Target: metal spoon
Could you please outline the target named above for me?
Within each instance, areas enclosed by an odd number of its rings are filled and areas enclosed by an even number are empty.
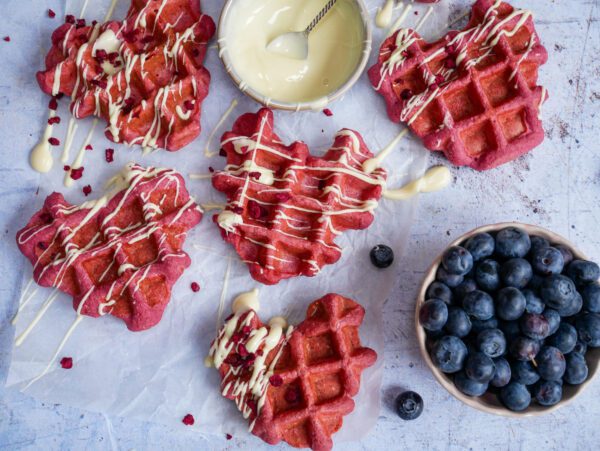
[[[308,54],[308,37],[310,33],[321,20],[329,11],[338,0],[329,0],[317,15],[306,28],[305,30],[298,32],[291,32],[285,33],[276,37],[269,42],[267,46],[267,50],[287,57],[301,60],[307,58]]]

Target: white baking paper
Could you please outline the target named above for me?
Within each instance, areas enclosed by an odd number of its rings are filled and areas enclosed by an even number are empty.
[[[216,332],[220,299],[227,284],[223,307],[225,317],[230,313],[230,301],[239,293],[260,285],[254,281],[231,247],[221,240],[218,229],[211,220],[212,212],[207,212],[200,225],[189,234],[185,247],[193,262],[175,287],[171,301],[160,324],[144,332],[131,333],[120,320],[107,316],[96,319],[85,317],[76,329],[46,375],[26,389],[26,393],[46,402],[65,404],[84,409],[162,423],[179,424],[184,414],[191,413],[197,418],[194,428],[205,433],[246,433],[247,427],[232,402],[220,397],[218,371],[203,366],[203,359]],[[265,322],[270,316],[284,314],[292,324],[301,321],[309,303],[327,293],[336,292],[355,299],[367,309],[361,333],[364,345],[376,350],[379,356],[376,365],[364,372],[355,411],[344,420],[344,427],[335,437],[336,442],[361,439],[378,419],[384,353],[382,310],[383,301],[401,302],[392,291],[396,269],[378,270],[370,264],[368,252],[377,243],[389,244],[396,253],[396,265],[402,265],[401,255],[408,237],[417,199],[404,202],[381,200],[373,225],[368,230],[344,233],[336,242],[343,248],[343,256],[337,264],[325,267],[317,277],[288,280],[273,286],[260,286],[261,316]],[[199,203],[222,202],[223,196],[212,189],[208,180],[189,180],[188,173],[207,173],[209,165],[217,169],[224,166],[223,157],[205,158],[203,151],[209,133],[234,98],[240,100],[234,112],[217,132],[213,150],[217,150],[219,137],[241,113],[258,110],[259,105],[242,95],[230,81],[220,63],[213,40],[205,62],[212,75],[210,92],[203,106],[201,137],[182,151],[171,153],[162,151],[143,157],[139,148],[131,149],[111,143],[103,137],[101,123],[93,135],[93,150],[86,153],[84,177],[67,190],[62,183],[64,173],[58,160],[50,173],[40,176],[40,196],[20,214],[20,224],[25,225],[31,214],[41,207],[42,196],[60,190],[71,203],[83,201],[82,186],[90,183],[94,191],[91,196],[98,196],[105,181],[129,161],[177,169],[188,178],[188,188]],[[306,142],[314,154],[322,154],[332,142],[335,132],[344,126],[359,131],[375,154],[402,129],[387,119],[383,100],[373,91],[365,74],[345,97],[329,106],[335,115],[328,117],[320,112],[275,113],[275,128],[285,143],[299,138]],[[7,385],[21,390],[46,367],[65,333],[76,317],[70,299],[61,293],[23,345],[14,349]],[[428,154],[414,138],[406,138],[385,162],[391,186],[399,186],[424,172]],[[421,31],[426,36],[439,37],[447,26],[448,11],[443,3],[434,6],[434,12]],[[40,287],[19,318],[16,329],[17,334],[30,322],[51,291]],[[111,1],[100,0],[88,4],[84,15],[89,20],[103,18]],[[36,89],[23,95],[39,97],[38,113],[41,136],[48,98]],[[72,152],[76,153],[91,126],[92,120],[80,121]],[[404,25],[414,25],[425,12],[426,6],[413,4],[413,8]],[[222,2],[212,1],[203,3],[204,11],[217,21]],[[63,140],[68,116],[65,98],[60,105],[59,115],[64,118],[56,136]],[[78,16],[85,0],[67,0],[67,12]],[[375,28],[371,65],[385,32]],[[71,356],[75,363],[71,370],[63,370],[57,362],[63,356]],[[106,147],[115,147],[115,163],[107,164],[103,158]],[[117,5],[114,18],[122,18],[129,3],[122,0]],[[368,0],[373,18],[380,2]],[[199,294],[190,290],[192,280],[202,285]],[[40,44],[47,51],[50,36],[43,35]],[[24,275],[24,286],[30,278],[30,272]]]

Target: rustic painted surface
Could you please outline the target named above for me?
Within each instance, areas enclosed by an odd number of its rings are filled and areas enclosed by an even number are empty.
[[[447,242],[469,229],[486,223],[515,220],[543,225],[571,239],[590,256],[600,261],[600,161],[598,157],[600,118],[600,4],[599,0],[520,0],[514,2],[534,9],[539,31],[551,57],[541,74],[541,82],[548,87],[551,98],[542,111],[547,130],[547,141],[533,153],[499,169],[482,174],[463,169],[454,169],[455,185],[443,193],[422,197],[408,246],[396,269],[397,290],[385,305],[386,335],[384,402],[377,426],[361,443],[341,444],[339,449],[554,449],[596,449],[600,440],[599,417],[600,380],[595,381],[575,403],[553,414],[535,419],[513,420],[490,416],[465,407],[439,387],[419,356],[413,328],[413,300],[425,269]],[[14,310],[25,266],[12,241],[19,223],[17,211],[28,206],[37,188],[37,175],[29,168],[25,151],[37,142],[37,125],[16,139],[12,124],[39,120],[40,98],[36,93],[33,72],[41,63],[40,43],[55,23],[44,19],[46,2],[4,1],[0,36],[11,35],[11,44],[0,40],[0,133],[2,145],[0,149],[0,234],[0,378],[4,379],[8,368],[14,331],[6,325]],[[0,449],[123,449],[180,449],[269,448],[249,436],[235,437],[230,441],[214,436],[203,436],[182,427],[172,428],[86,412],[59,405],[46,405],[19,393],[0,389]],[[404,388],[418,391],[426,401],[425,413],[415,422],[401,422],[390,407],[396,393]],[[452,18],[460,16],[469,1],[451,1]],[[384,103],[373,95],[373,107],[382,118]],[[63,10],[58,1],[47,2],[58,12]],[[370,1],[373,11],[378,2]],[[431,162],[442,161],[432,155]]]

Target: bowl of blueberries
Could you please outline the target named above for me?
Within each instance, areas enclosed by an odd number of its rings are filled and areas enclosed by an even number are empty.
[[[503,223],[477,228],[454,241],[435,261],[427,272],[416,302],[416,329],[422,355],[438,381],[454,396],[470,406],[489,413],[514,417],[538,415],[552,411],[568,403],[581,393],[597,373],[600,359],[600,268],[564,238],[541,227],[517,223]]]

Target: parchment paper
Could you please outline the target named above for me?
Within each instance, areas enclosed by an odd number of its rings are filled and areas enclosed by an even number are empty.
[[[253,281],[231,247],[222,241],[211,217],[214,212],[207,212],[199,226],[189,234],[185,248],[193,262],[175,287],[162,321],[149,331],[131,333],[120,320],[108,316],[96,319],[85,317],[58,356],[73,356],[74,368],[65,371],[54,361],[48,373],[25,392],[46,402],[67,404],[79,408],[162,423],[179,424],[185,414],[192,413],[196,419],[195,429],[207,433],[240,433],[248,428],[232,402],[220,397],[218,371],[204,367],[203,359],[216,332],[219,305],[229,265],[228,289],[224,298],[224,316],[229,314],[231,300],[241,292],[259,285],[261,305],[260,315],[265,322],[273,315],[284,314],[292,324],[301,321],[309,303],[327,293],[334,292],[356,299],[367,311],[361,334],[364,344],[376,350],[379,356],[377,364],[364,373],[355,411],[344,420],[344,427],[335,437],[335,442],[360,439],[377,422],[384,355],[382,309],[385,299],[398,302],[392,291],[396,269],[378,270],[370,264],[368,254],[370,248],[379,243],[389,244],[397,254],[394,266],[402,264],[401,257],[417,203],[416,199],[404,202],[381,201],[369,230],[344,233],[336,242],[343,248],[343,256],[337,264],[328,266],[316,277],[287,280],[269,288]],[[205,62],[212,75],[210,92],[203,106],[202,133],[199,139],[183,150],[172,154],[162,151],[143,157],[139,148],[131,149],[111,143],[103,137],[100,123],[91,142],[95,148],[85,156],[85,176],[70,189],[62,187],[62,163],[56,161],[53,171],[40,177],[40,197],[20,214],[23,226],[34,211],[41,207],[42,197],[54,191],[62,191],[71,203],[83,201],[82,186],[90,183],[94,191],[91,196],[100,196],[103,183],[130,160],[141,164],[175,168],[187,177],[189,173],[207,173],[208,165],[218,169],[224,166],[223,157],[205,158],[203,151],[208,135],[234,97],[240,101],[234,112],[215,135],[212,150],[217,150],[220,136],[241,113],[258,110],[259,105],[242,95],[230,81],[222,67],[213,41]],[[299,138],[306,142],[314,154],[322,154],[332,142],[336,130],[345,127],[359,131],[373,152],[377,154],[401,129],[387,119],[383,100],[373,91],[365,74],[345,97],[329,106],[335,115],[328,117],[319,112],[289,113],[275,112],[275,128],[285,143]],[[7,385],[22,390],[27,382],[42,372],[75,316],[70,299],[61,294],[22,346],[14,349]],[[424,172],[428,153],[412,138],[406,138],[385,162],[391,186],[399,186]],[[212,189],[208,180],[188,179],[188,188],[199,203],[222,202],[224,197]],[[443,3],[434,6],[434,13],[421,31],[426,36],[438,37],[447,26],[448,9]],[[19,319],[16,329],[18,334],[29,323],[51,290],[40,288]],[[98,0],[88,4],[85,15],[88,20],[103,18],[110,0]],[[39,97],[39,119],[41,136],[48,98],[38,90],[23,95]],[[77,151],[91,125],[91,120],[80,121],[72,153]],[[217,21],[222,2],[212,1],[203,3],[203,10]],[[414,25],[426,10],[425,6],[416,4],[404,25]],[[58,113],[64,119],[56,136],[64,139],[68,113],[64,99]],[[84,0],[67,0],[66,12],[79,16]],[[385,32],[374,28],[372,63]],[[115,147],[115,162],[109,165],[103,160],[106,147]],[[129,2],[120,0],[114,16],[117,20],[123,17]],[[202,285],[199,294],[190,290],[192,280]],[[368,4],[373,16],[380,2],[369,0]],[[50,36],[42,36],[43,53],[48,49]],[[31,272],[24,274],[24,285],[30,278]]]

